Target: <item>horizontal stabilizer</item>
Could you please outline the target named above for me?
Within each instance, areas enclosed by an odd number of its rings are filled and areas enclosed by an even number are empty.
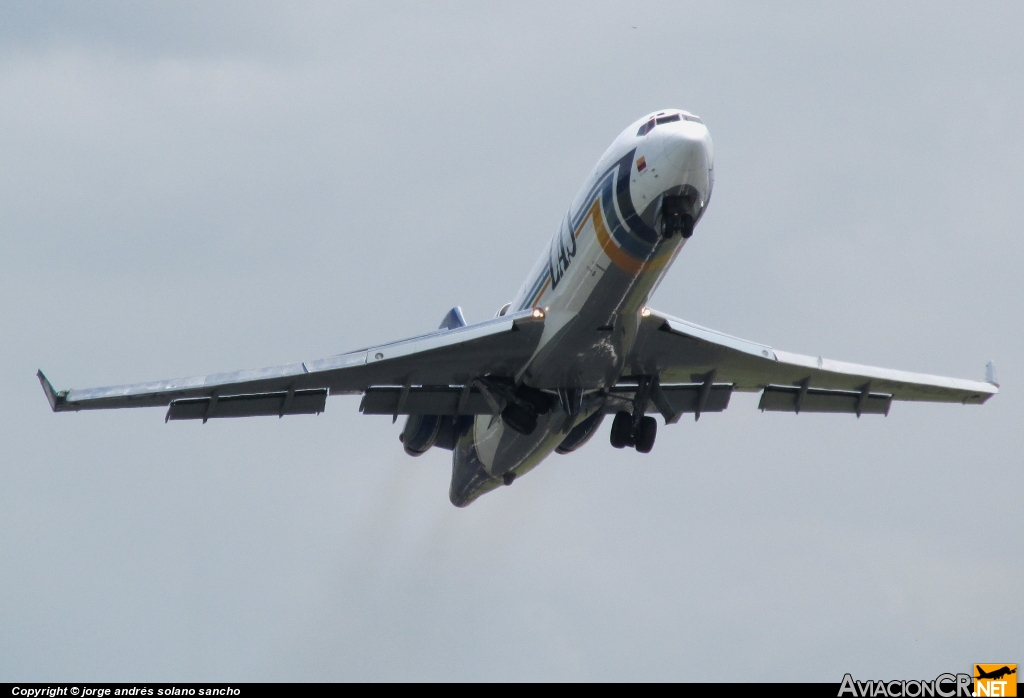
[[[799,386],[787,386],[769,385],[764,389],[759,405],[761,411],[790,412],[799,413],[804,412],[866,414],[888,414],[892,399],[890,394],[807,388]]]
[[[171,401],[165,420],[187,420],[219,418],[228,418],[258,416],[279,416],[299,414],[317,414],[324,411],[328,389],[313,389],[205,398],[188,398]]]
[[[392,415],[422,414],[427,415],[465,415],[494,414],[494,410],[479,389],[474,387],[467,392],[461,387],[435,386],[405,388],[397,387],[371,387],[365,392],[360,405],[360,411],[365,414]]]

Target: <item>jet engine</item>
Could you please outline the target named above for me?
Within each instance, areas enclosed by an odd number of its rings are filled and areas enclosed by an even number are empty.
[[[406,453],[412,456],[422,455],[435,444],[448,450],[453,450],[456,442],[472,422],[472,417],[466,416],[453,417],[448,416],[411,414],[407,419],[400,438]],[[467,324],[460,307],[456,306],[447,313],[439,326],[439,330],[450,330],[463,327]]]
[[[434,446],[450,451],[454,449],[460,437],[467,432],[472,425],[473,419],[472,415],[450,416],[426,415],[409,415],[400,437],[406,453],[412,456],[417,456],[421,455]]]
[[[441,426],[442,418],[437,415],[409,415],[401,434],[400,439],[407,454],[413,456],[420,456],[433,446],[437,438]]]
[[[568,433],[559,446],[555,449],[558,454],[567,454],[577,449],[586,443],[593,435],[603,420],[604,414],[603,409],[599,409],[579,423]]]

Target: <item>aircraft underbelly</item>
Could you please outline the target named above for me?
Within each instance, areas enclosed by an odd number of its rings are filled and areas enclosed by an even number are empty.
[[[637,271],[625,270],[615,265],[599,246],[588,255],[575,260],[572,268],[552,292],[545,308],[547,315],[545,329],[536,352],[522,374],[523,381],[534,388],[549,389],[567,387],[594,390],[614,385],[622,371],[625,358],[635,339],[639,310],[662,275],[664,268]],[[673,241],[674,248],[667,254],[674,256],[681,244]]]
[[[472,428],[459,440],[453,453],[453,471],[449,496],[452,503],[460,507],[465,506],[483,494],[503,484],[502,476],[511,472],[517,476],[529,471],[554,451],[564,437],[561,429],[566,415],[557,407],[548,413],[539,417],[537,429],[529,436],[523,435],[506,428],[500,419],[492,421],[491,415],[482,415],[477,417]]]
[[[613,386],[622,372],[625,357],[636,337],[639,306],[661,275],[656,272],[630,274],[611,265],[595,278],[585,302],[574,311],[549,309],[548,324],[558,324],[558,330],[550,336],[530,363],[524,381],[533,386],[550,389],[565,387],[593,390]],[[517,477],[527,472],[552,453],[565,437],[566,413],[558,406],[539,417],[536,430],[531,435],[524,435],[507,428],[502,420],[489,415],[476,416],[472,429],[460,439],[453,454],[453,475],[449,499],[458,506],[465,506],[481,495],[501,485],[503,474],[514,472]],[[571,290],[576,279],[567,278],[567,288]]]

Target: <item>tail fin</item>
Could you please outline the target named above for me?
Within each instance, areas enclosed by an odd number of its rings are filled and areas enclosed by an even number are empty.
[[[444,330],[450,330],[466,326],[467,323],[463,315],[461,307],[455,306],[448,312],[440,324],[439,329]]]

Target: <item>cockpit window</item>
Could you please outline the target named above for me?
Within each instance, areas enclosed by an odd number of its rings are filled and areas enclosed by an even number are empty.
[[[640,127],[637,133],[637,137],[641,137],[646,135],[652,131],[656,126],[683,120],[703,124],[702,120],[697,116],[685,113],[678,113],[664,116],[659,115],[650,119]]]
[[[639,128],[637,135],[639,137],[643,136],[653,130],[656,125],[656,120],[652,118]]]

